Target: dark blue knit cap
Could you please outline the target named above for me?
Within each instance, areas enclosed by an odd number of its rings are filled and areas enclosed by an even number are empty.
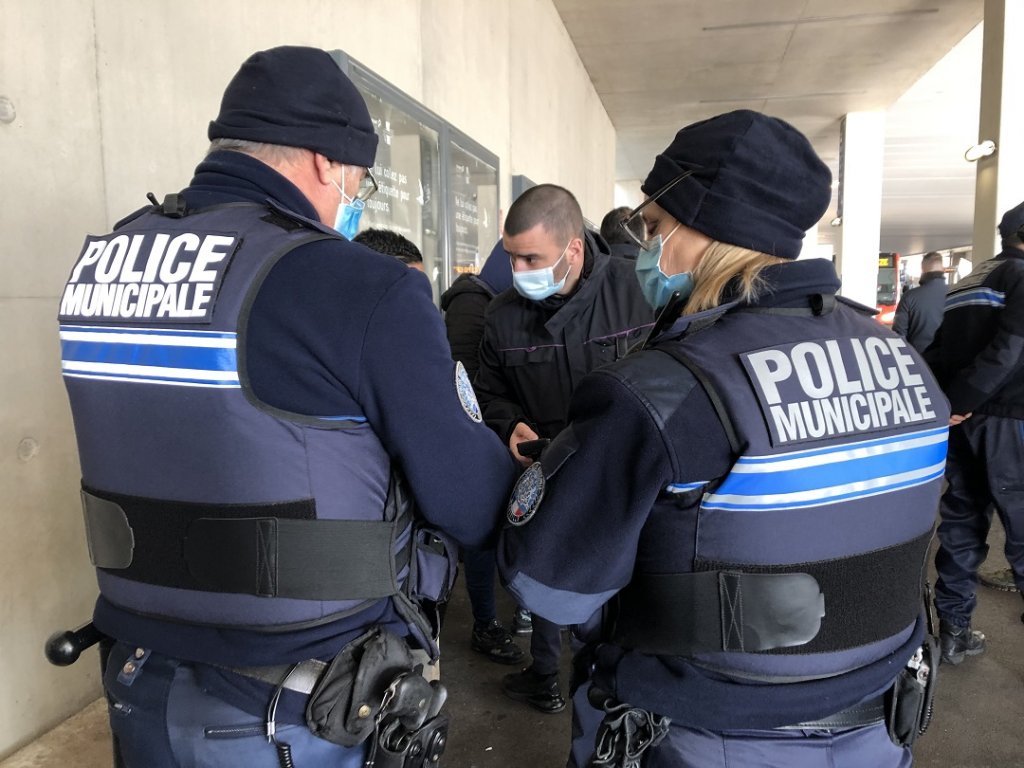
[[[253,54],[241,67],[224,92],[219,115],[209,124],[208,139],[227,138],[305,148],[324,155],[335,162],[366,167],[373,167],[378,141],[364,100],[354,85],[325,50],[308,47],[283,46]]]
[[[1018,235],[1018,233],[1024,225],[1024,201],[1022,203],[1004,213],[999,225],[999,233],[1002,238],[1010,238]]]
[[[680,182],[656,200],[657,204],[683,224],[718,241],[793,260],[800,254],[804,233],[820,220],[831,200],[831,172],[814,150],[805,136],[786,122],[752,111],[741,109],[683,127],[668,148],[656,158],[655,164],[641,188],[649,197],[685,170],[694,170],[694,175]]]

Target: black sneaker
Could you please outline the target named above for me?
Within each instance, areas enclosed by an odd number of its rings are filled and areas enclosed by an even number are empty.
[[[471,638],[471,649],[486,656],[492,661],[503,664],[517,664],[521,662],[525,655],[523,650],[515,644],[509,631],[496,618],[483,625],[474,625]]]
[[[523,701],[543,713],[552,714],[560,712],[565,708],[566,704],[560,692],[557,674],[547,675],[539,675],[530,667],[519,672],[507,675],[503,678],[502,689],[506,696],[518,701]]]
[[[524,608],[518,607],[515,612],[513,617],[511,630],[514,635],[524,635],[532,633],[532,616],[530,612]]]
[[[955,665],[960,664],[966,656],[974,656],[983,653],[985,648],[985,637],[983,633],[971,629],[969,625],[965,627],[958,627],[943,620],[940,624],[940,636],[941,658],[943,662]]]

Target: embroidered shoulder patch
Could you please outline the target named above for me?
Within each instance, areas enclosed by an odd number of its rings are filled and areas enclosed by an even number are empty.
[[[474,422],[478,423],[482,422],[482,413],[479,405],[468,374],[462,362],[457,362],[455,369],[455,384],[459,400],[465,412]]]
[[[543,498],[545,489],[545,479],[543,467],[540,462],[534,462],[522,474],[514,487],[507,509],[507,519],[510,524],[517,526],[526,524],[535,514]]]

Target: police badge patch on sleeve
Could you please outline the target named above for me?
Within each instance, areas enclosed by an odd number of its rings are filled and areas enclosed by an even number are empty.
[[[535,514],[543,498],[545,489],[545,479],[543,467],[540,462],[533,462],[520,477],[515,486],[507,510],[507,519],[510,524],[517,526],[525,525]]]
[[[462,362],[457,362],[455,369],[455,384],[460,403],[466,413],[474,422],[478,423],[482,422],[482,415],[481,410],[467,372]]]

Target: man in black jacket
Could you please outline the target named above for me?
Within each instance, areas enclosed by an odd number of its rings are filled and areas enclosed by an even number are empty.
[[[502,242],[512,262],[514,289],[503,292],[488,305],[475,383],[485,422],[503,438],[514,456],[524,467],[532,461],[517,450],[521,442],[553,437],[565,427],[571,393],[585,374],[624,355],[652,324],[652,312],[641,291],[631,262],[611,256],[604,241],[585,230],[579,203],[568,190],[548,183],[531,188],[518,198],[508,212]],[[520,673],[506,676],[502,686],[506,694],[549,714],[565,707],[558,684],[557,674],[561,645],[559,627],[535,616],[531,644],[532,666]]]
[[[926,254],[922,260],[922,273],[919,286],[906,292],[902,297],[896,310],[892,330],[906,338],[911,345],[921,353],[929,346],[942,322],[946,292],[942,254],[933,251]]]
[[[955,664],[984,650],[985,636],[969,627],[976,602],[977,570],[987,554],[987,536],[994,507],[1006,532],[1005,553],[1018,588],[1024,591],[1024,495],[1021,491],[1021,468],[1024,464],[1024,241],[1024,202],[1005,213],[999,227],[1003,249],[995,258],[978,264],[970,275],[955,286],[946,300],[944,319],[926,357],[949,400],[952,414],[946,473],[948,485],[940,506],[939,549],[936,555],[937,580],[935,605],[939,616],[943,660]]]

